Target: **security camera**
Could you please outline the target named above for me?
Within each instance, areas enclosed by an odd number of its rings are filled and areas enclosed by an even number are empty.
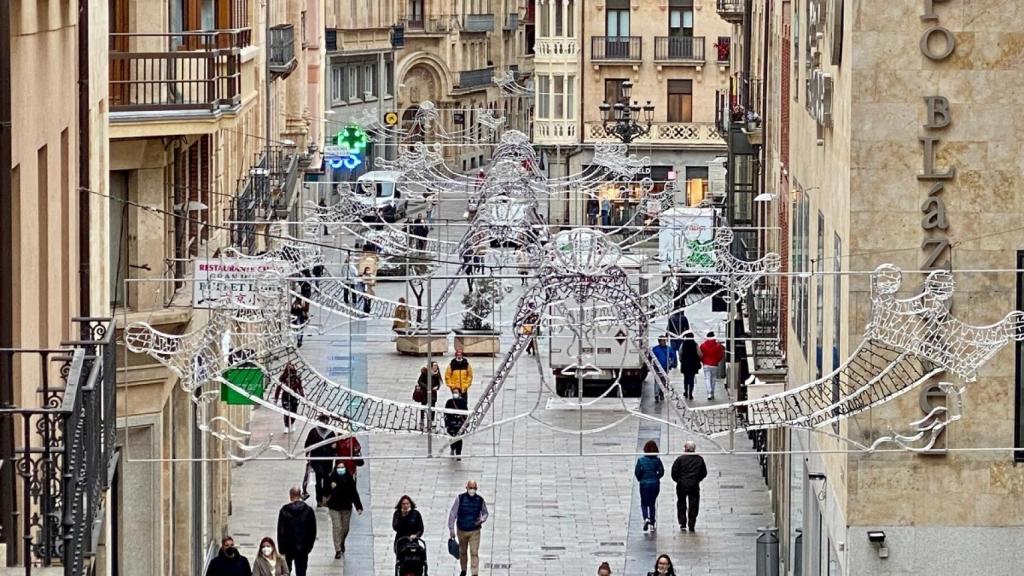
[[[870,542],[878,544],[884,543],[886,536],[883,531],[868,531],[867,535]]]

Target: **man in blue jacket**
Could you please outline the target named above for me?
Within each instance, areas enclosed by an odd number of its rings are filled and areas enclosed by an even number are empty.
[[[658,345],[652,348],[652,353],[667,376],[671,375],[671,370],[677,365],[676,350],[668,344],[668,336],[661,336],[658,340]],[[655,383],[655,402],[659,403],[663,400],[664,394],[656,378]]]
[[[471,565],[472,576],[479,576],[479,552],[481,528],[489,516],[486,504],[483,498],[477,494],[477,481],[469,480],[466,485],[466,491],[456,497],[449,515],[448,522],[451,537],[458,539],[460,554],[461,576],[467,576],[467,563]]]

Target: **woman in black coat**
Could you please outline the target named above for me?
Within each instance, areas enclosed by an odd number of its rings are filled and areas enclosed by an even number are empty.
[[[458,435],[467,418],[466,414],[451,413],[447,411],[444,415],[444,422],[446,431],[450,436],[454,437]],[[444,407],[447,410],[457,410],[464,411],[468,409],[467,399],[457,389],[453,389],[451,398],[448,399]],[[451,443],[450,447],[451,455],[456,456],[460,461],[464,441],[460,439]]]
[[[684,335],[679,352],[679,360],[680,370],[684,376],[684,396],[688,399],[692,400],[695,381],[695,377],[702,369],[701,355],[697,344],[692,333],[688,331]]]
[[[424,526],[422,518],[414,503],[408,495],[403,495],[396,505],[392,521],[392,526],[395,533],[395,541],[401,538],[419,539],[422,535],[424,531]]]

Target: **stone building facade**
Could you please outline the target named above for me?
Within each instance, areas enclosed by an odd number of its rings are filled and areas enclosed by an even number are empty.
[[[1022,199],[1018,191],[1024,179],[1017,107],[1024,13],[1018,3],[1001,0],[926,2],[911,0],[864,2],[813,0],[738,2],[734,44],[751,54],[742,73],[767,78],[759,95],[733,91],[734,102],[762,113],[765,123],[761,163],[764,191],[774,198],[761,222],[783,227],[789,271],[822,272],[808,277],[791,276],[787,281],[786,358],[790,388],[824,377],[856,349],[870,316],[868,272],[884,262],[903,268],[903,297],[915,294],[929,269],[951,269],[957,281],[951,311],[969,324],[989,325],[1021,305],[1024,279],[1019,272],[1024,236],[1016,222]],[[964,389],[963,418],[944,431],[932,453],[864,452],[827,434],[792,430],[773,436],[772,448],[794,450],[787,458],[774,458],[771,477],[785,574],[1009,574],[1018,571],[1019,556],[1009,544],[1024,534],[1024,477],[1019,466],[1024,389],[1019,344],[997,354]],[[930,385],[960,379],[943,373],[932,382],[825,431],[864,445],[892,432],[905,432],[933,406],[956,402]],[[871,541],[868,532],[885,533],[884,547]]]

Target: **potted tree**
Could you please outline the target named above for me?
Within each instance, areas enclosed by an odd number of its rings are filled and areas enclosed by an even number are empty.
[[[500,332],[493,329],[488,320],[497,304],[503,300],[503,294],[499,282],[492,278],[483,277],[475,281],[474,290],[465,294],[461,301],[465,311],[462,317],[462,328],[454,330],[455,334],[455,348],[461,348],[465,356],[490,356],[497,355],[500,350]]]
[[[421,356],[432,355],[445,355],[448,351],[448,330],[433,329],[428,332],[424,325],[425,315],[431,312],[423,310],[423,298],[425,286],[420,278],[425,276],[427,268],[426,264],[420,263],[409,266],[409,275],[416,279],[410,280],[410,289],[416,302],[415,324],[417,328],[396,333],[396,349],[400,354]],[[430,281],[428,276],[425,281]]]

